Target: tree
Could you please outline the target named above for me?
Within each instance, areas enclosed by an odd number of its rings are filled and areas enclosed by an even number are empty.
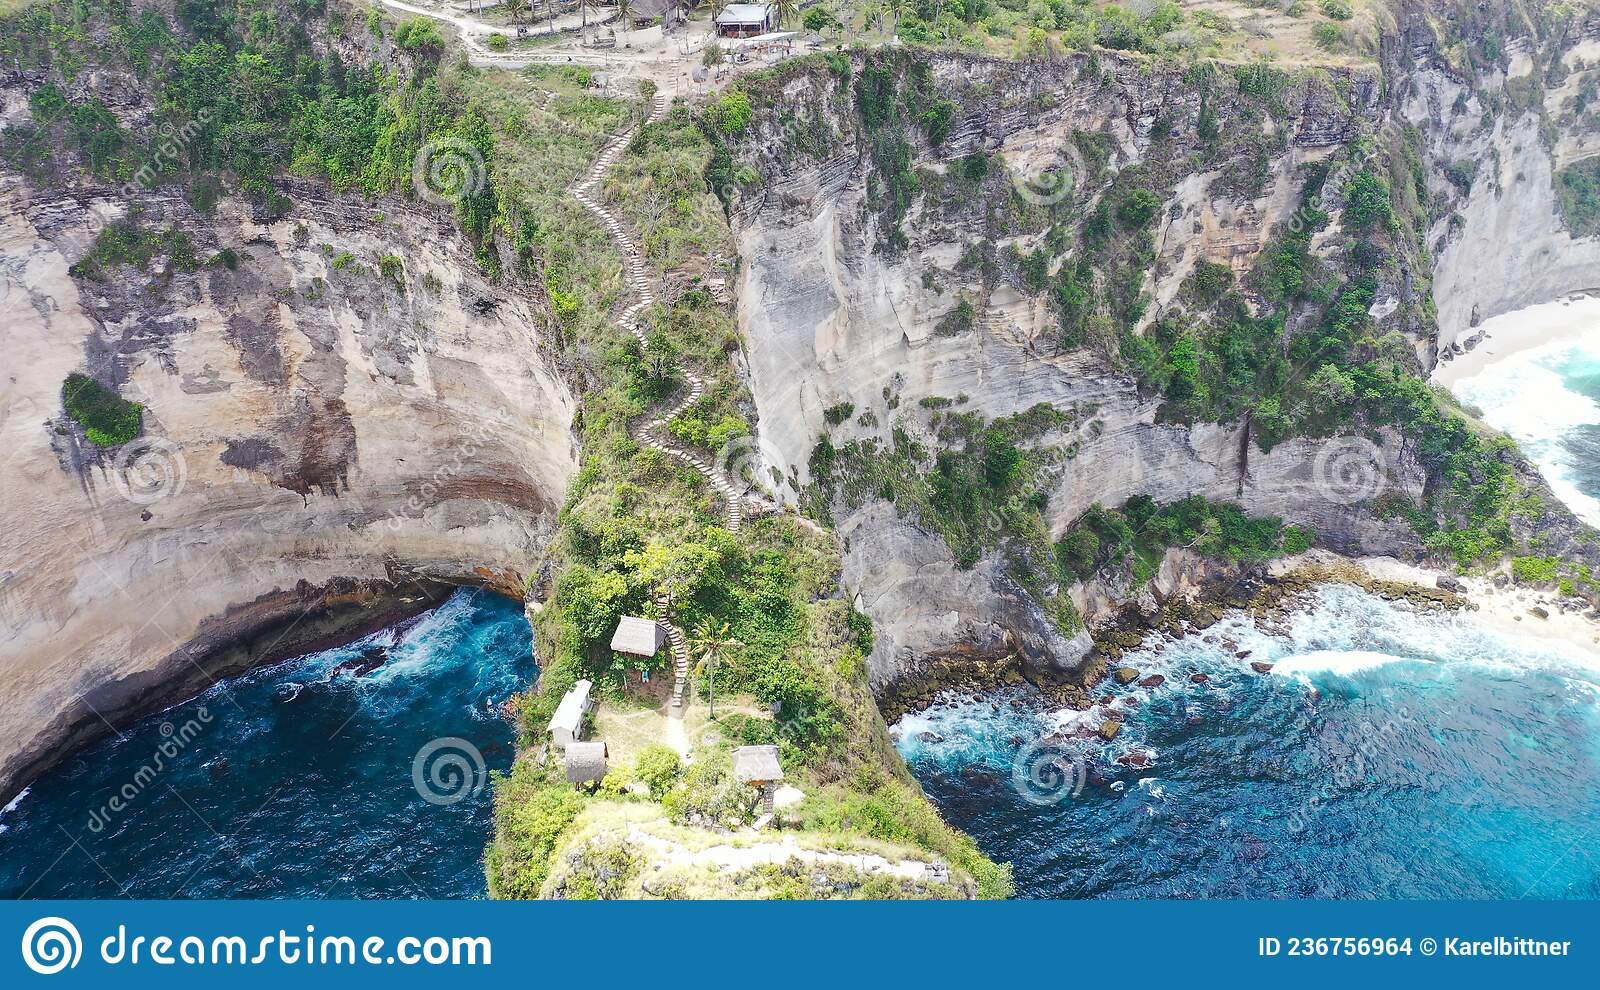
[[[633,13],[633,4],[632,0],[617,0],[618,19],[622,30],[626,31],[630,29],[632,23]]]
[[[709,68],[713,68],[723,63],[725,58],[721,45],[715,42],[711,42],[705,46],[703,54],[703,64]]]
[[[775,17],[774,27],[778,28],[795,13],[795,0],[774,0],[773,6]]]
[[[744,644],[731,636],[731,628],[727,621],[715,626],[709,619],[702,619],[696,628],[690,642],[690,650],[697,658],[695,672],[697,676],[708,676],[711,719],[715,719],[714,696],[714,679],[717,666],[723,663],[735,663],[735,650],[742,648]]]
[[[884,0],[884,6],[893,14],[894,24],[891,34],[897,33],[898,27],[905,5],[905,0]]]
[[[504,5],[513,22],[517,23],[528,9],[531,0],[504,0]]]
[[[676,784],[682,772],[682,766],[678,754],[668,747],[660,744],[652,744],[640,751],[635,763],[634,774],[635,778],[646,785],[653,800],[660,801]]]
[[[643,353],[651,378],[657,382],[665,382],[668,372],[677,359],[677,349],[665,331],[656,327],[647,335],[643,348]]]

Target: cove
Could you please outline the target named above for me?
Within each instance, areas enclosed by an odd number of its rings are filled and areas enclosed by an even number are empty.
[[[452,898],[484,896],[486,888],[480,858],[491,831],[489,772],[510,768],[516,734],[499,707],[536,676],[529,628],[518,602],[490,593],[462,588],[431,612],[341,647],[304,656],[221,682],[200,695],[87,748],[47,773],[0,814],[0,895],[9,898]]]
[[[949,700],[928,711],[904,717],[892,730],[897,746],[950,823],[969,832],[991,858],[1013,862],[1019,895],[1033,897],[1555,899],[1600,897],[1600,857],[1592,830],[1600,815],[1600,657],[1570,643],[1487,630],[1471,617],[1420,613],[1347,586],[1328,586],[1270,628],[1235,614],[1200,634],[1157,641],[1124,656],[1124,662],[1165,680],[1156,688],[1100,686],[1111,701],[1090,713],[1051,710],[1025,689]],[[1020,767],[1043,749],[1061,772],[1040,791]],[[1111,708],[1126,714],[1125,728],[1110,745],[1092,735]],[[1254,672],[1251,662],[1275,664],[1267,675]]]

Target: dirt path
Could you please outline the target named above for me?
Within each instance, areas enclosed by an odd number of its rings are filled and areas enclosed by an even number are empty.
[[[584,179],[572,188],[573,196],[598,219],[623,256],[627,283],[638,299],[618,316],[618,323],[644,347],[648,336],[639,321],[639,313],[654,302],[649,276],[637,246],[619,219],[596,198],[601,183],[636,131],[632,130],[608,142]],[[688,388],[671,408],[631,432],[637,442],[690,464],[706,478],[723,499],[725,526],[731,533],[740,530],[743,517],[740,493],[715,463],[677,444],[666,429],[668,423],[698,400],[704,392],[704,382],[688,368],[678,368]],[[686,754],[688,743],[680,721],[689,675],[690,653],[683,631],[669,619],[671,603],[664,594],[657,594],[656,603],[663,622],[667,627],[674,661],[675,680],[669,711],[669,736],[674,722],[679,740],[668,744]],[[666,93],[656,93],[650,112],[642,126],[661,119],[670,107]]]

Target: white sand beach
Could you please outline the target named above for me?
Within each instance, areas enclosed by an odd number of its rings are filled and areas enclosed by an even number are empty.
[[[1463,336],[1476,342],[1472,349],[1441,361],[1433,372],[1431,381],[1452,389],[1461,381],[1479,374],[1492,364],[1521,352],[1550,345],[1590,333],[1600,333],[1600,297],[1576,296],[1492,318]]]

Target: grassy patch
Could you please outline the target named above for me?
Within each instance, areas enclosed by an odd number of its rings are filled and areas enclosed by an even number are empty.
[[[61,392],[64,407],[73,420],[82,426],[89,441],[97,446],[108,447],[123,444],[137,437],[141,431],[143,406],[125,399],[88,376],[74,373],[68,376],[63,384]]]

